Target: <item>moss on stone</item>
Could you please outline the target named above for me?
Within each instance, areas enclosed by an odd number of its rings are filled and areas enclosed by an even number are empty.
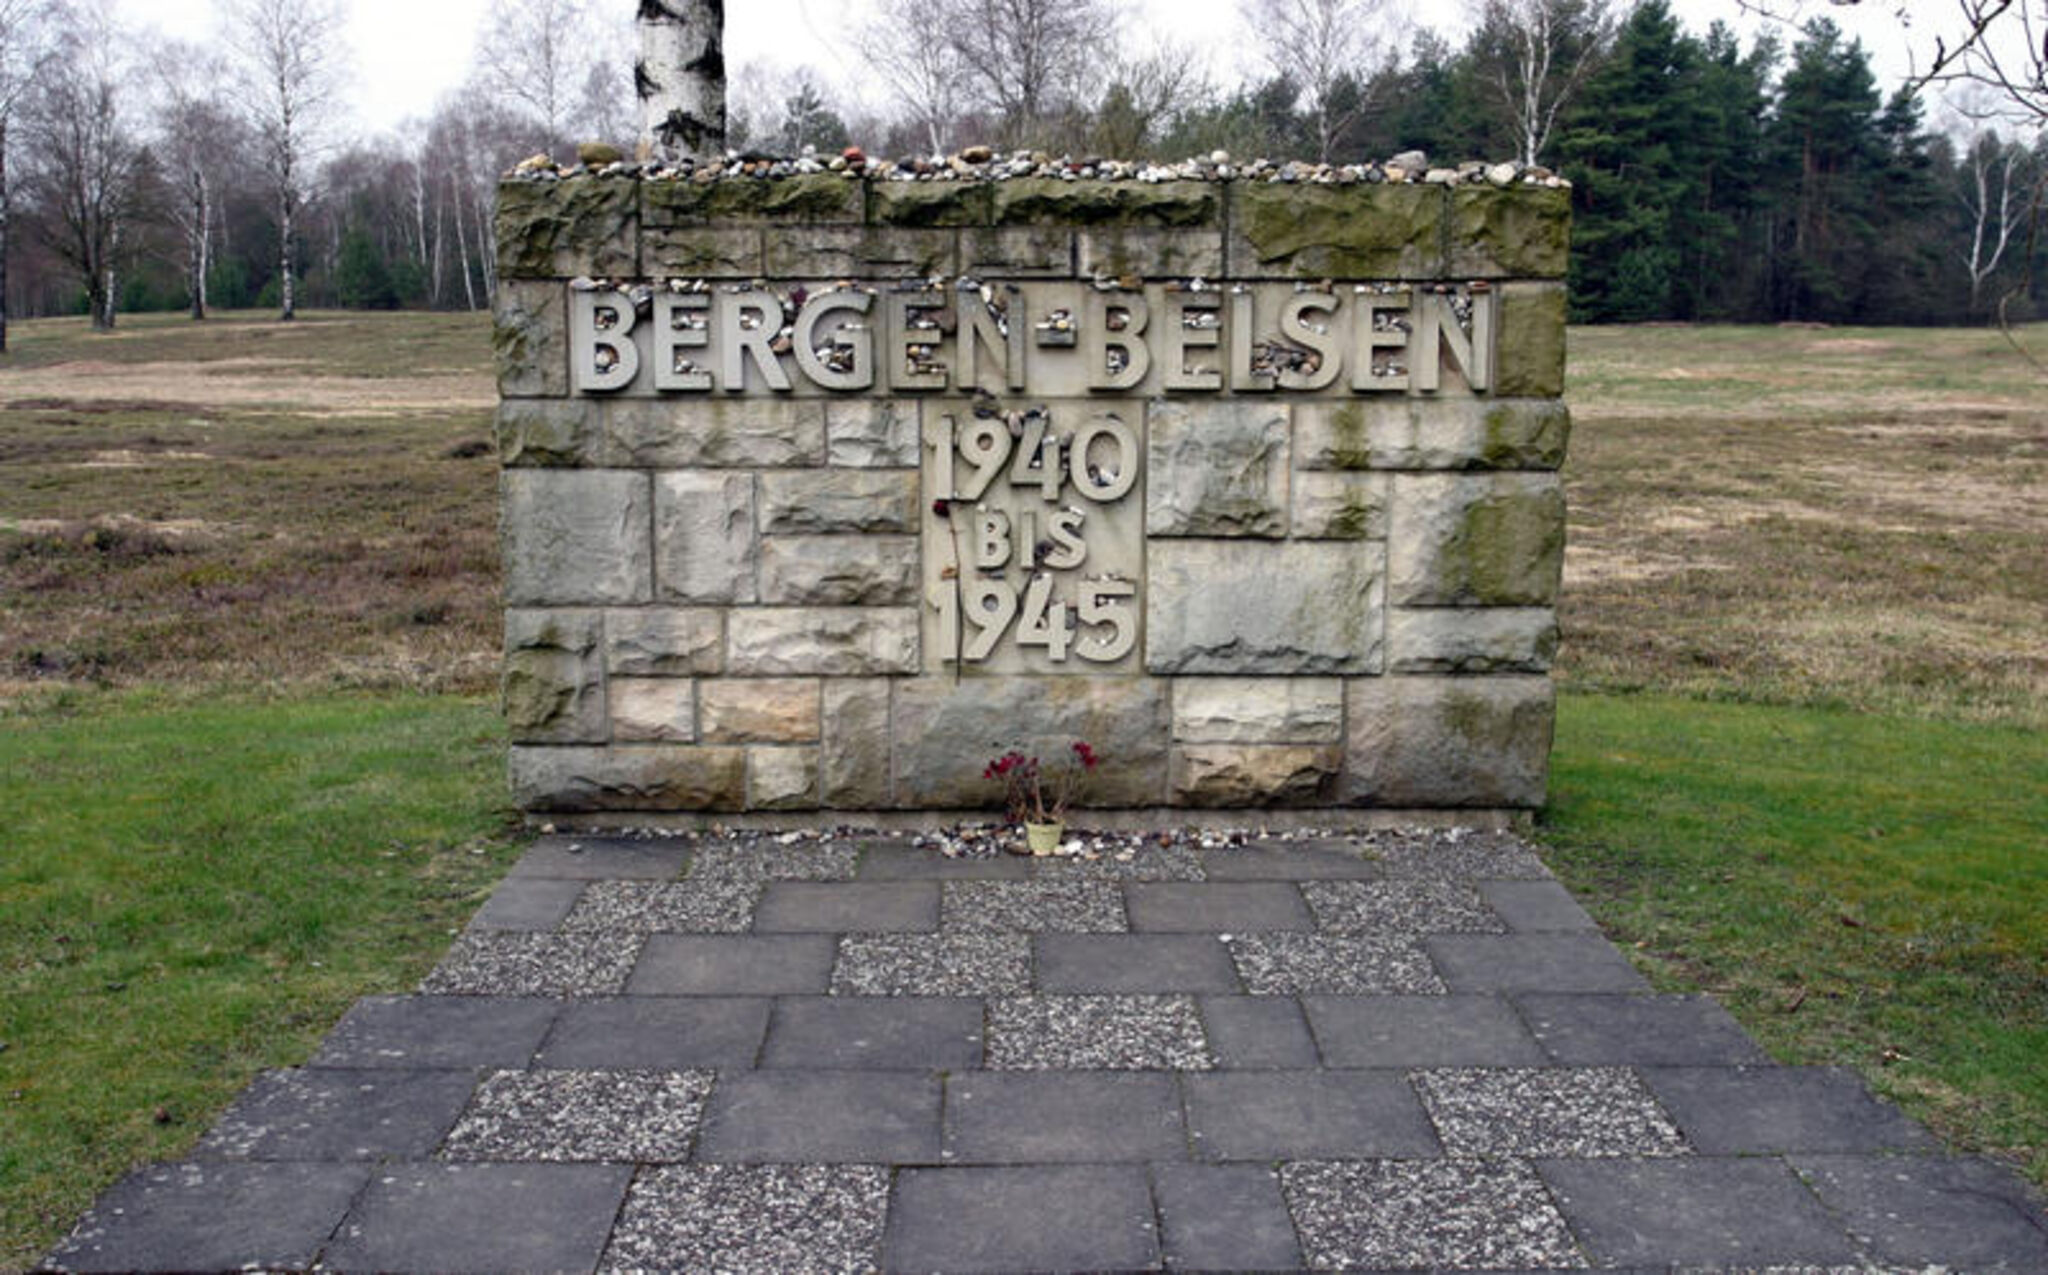
[[[505,277],[549,278],[569,273],[636,273],[640,183],[624,180],[591,178],[542,183],[508,181],[499,185],[496,230],[500,268]]]
[[[750,178],[711,182],[667,181],[647,182],[644,187],[645,217],[649,226],[676,226],[732,222],[777,221],[858,223],[864,215],[863,183],[825,172],[774,179]]]
[[[1232,225],[1239,242],[1248,248],[1251,259],[1230,262],[1233,274],[1259,270],[1302,277],[1435,278],[1443,273],[1446,187],[1408,184],[1340,187],[1241,182],[1232,188]]]
[[[1564,286],[1555,284],[1512,285],[1502,289],[1496,344],[1495,393],[1503,397],[1555,398],[1563,393],[1566,358],[1566,300]]]
[[[870,184],[869,221],[875,224],[914,227],[944,227],[983,226],[991,223],[994,195],[993,184],[962,182],[878,182]]]
[[[1564,508],[1561,494],[1553,489],[1540,492],[1505,492],[1472,502],[1462,512],[1457,529],[1441,548],[1440,577],[1444,587],[1464,602],[1483,605],[1547,605],[1555,600],[1555,587],[1564,538]]]
[[[1355,399],[1344,403],[1328,416],[1331,438],[1328,459],[1331,467],[1338,470],[1359,471],[1372,469],[1371,449],[1363,404]]]
[[[1182,181],[1153,183],[1113,182],[1025,178],[994,184],[993,219],[998,225],[1101,225],[1165,228],[1218,227],[1221,216],[1220,187],[1212,183]]]
[[[1564,274],[1568,257],[1571,215],[1569,190],[1531,186],[1460,186],[1453,191],[1449,229],[1451,271],[1461,278],[1559,278]]]
[[[1492,469],[1555,469],[1561,466],[1565,455],[1569,426],[1569,412],[1562,403],[1553,401],[1534,404],[1493,404],[1483,414],[1479,457],[1480,467]]]

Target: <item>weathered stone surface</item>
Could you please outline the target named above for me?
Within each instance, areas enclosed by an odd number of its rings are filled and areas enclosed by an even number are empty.
[[[890,803],[890,683],[883,679],[833,679],[823,682],[822,739],[819,781],[822,801],[828,806],[844,809],[882,809]]]
[[[1353,681],[1349,686],[1347,745],[1340,795],[1347,803],[1397,807],[1533,808],[1543,804],[1554,719],[1554,691],[1547,677],[1440,678],[1432,677],[1391,677]]]
[[[760,481],[760,526],[770,535],[858,533],[911,533],[918,530],[918,476],[915,470],[847,470],[764,473]]]
[[[1569,410],[1556,400],[1444,399],[1400,398],[1329,403],[1306,403],[1296,406],[1295,465],[1303,470],[1460,470],[1505,469],[1554,470],[1562,465],[1569,433]]]
[[[833,399],[826,404],[827,463],[834,467],[859,468],[915,468],[919,462],[920,437],[920,408],[917,402],[899,399]]]
[[[1502,397],[1555,397],[1563,392],[1566,356],[1566,293],[1562,284],[1517,284],[1503,285],[1497,324],[1495,393]]]
[[[918,611],[914,608],[763,608],[732,611],[728,617],[728,673],[745,676],[873,676],[914,674],[918,666]]]
[[[520,742],[547,743],[603,742],[606,737],[606,705],[603,662],[603,627],[600,613],[588,610],[511,610],[505,616],[505,662],[501,685],[503,708],[512,739]]]
[[[862,218],[864,197],[861,184],[834,172],[785,177],[773,180],[698,182],[662,181],[643,183],[644,225],[653,228],[778,221],[802,223],[857,222]]]
[[[1145,638],[1146,666],[1151,673],[1294,674],[1377,673],[1382,665],[1384,548],[1376,544],[1188,540],[1160,540],[1151,544]]]
[[[1005,226],[996,228],[966,229],[960,232],[960,248],[963,272],[979,277],[1052,277],[1069,275],[1074,268],[1074,234],[1064,226]]]
[[[590,400],[556,399],[509,399],[500,400],[495,426],[501,464],[509,468],[534,467],[581,467],[599,464],[601,442],[600,405]]]
[[[653,277],[714,278],[755,278],[763,273],[763,232],[757,227],[649,229],[642,238],[644,272]]]
[[[1461,279],[1530,278],[1559,278],[1565,274],[1569,246],[1571,214],[1569,189],[1526,186],[1506,188],[1464,185],[1453,190],[1449,225],[1450,275]]]
[[[815,747],[757,747],[748,749],[748,807],[757,810],[793,810],[816,809],[819,803],[819,750]]]
[[[516,469],[501,474],[501,499],[506,598],[510,605],[616,604],[648,601],[652,591],[651,553],[648,530],[649,483],[646,475],[612,471]]]
[[[1503,473],[1482,475],[1406,474],[1395,477],[1388,563],[1388,600],[1395,606],[1549,606],[1555,604],[1560,578],[1565,532],[1565,508],[1560,479],[1554,474]]]
[[[1385,540],[1388,526],[1389,480],[1382,474],[1321,471],[1300,471],[1293,476],[1292,536],[1301,540]]]
[[[508,181],[499,184],[496,222],[499,270],[508,279],[569,279],[577,276],[630,277],[639,274],[639,183],[622,179],[540,183]]]
[[[824,401],[699,396],[683,398],[610,400],[604,404],[604,428],[610,463],[622,466],[657,468],[707,468],[807,466],[820,464],[825,456],[825,405]]]
[[[1076,253],[1082,275],[1118,277],[1133,275],[1148,278],[1217,278],[1224,269],[1224,238],[1221,230],[1168,230],[1126,227],[1101,227],[1082,230],[1077,236]]]
[[[569,392],[565,286],[555,281],[502,280],[495,296],[493,345],[500,394],[504,397],[562,397]]]
[[[655,570],[662,598],[681,601],[711,603],[750,603],[755,601],[759,538],[755,530],[754,479],[749,474],[697,471],[661,474],[655,482]]]
[[[781,743],[814,742],[820,737],[820,690],[818,681],[811,678],[773,679],[736,678],[705,681],[699,692],[703,739],[711,743]]]
[[[689,743],[695,739],[694,687],[689,679],[613,677],[608,686],[613,741],[621,743]]]
[[[681,677],[715,675],[723,670],[723,633],[722,612],[716,609],[649,608],[611,611],[606,614],[607,668],[612,675],[640,677]]]
[[[818,278],[869,277],[879,278],[928,277],[957,273],[959,244],[957,231],[872,226],[854,227],[823,226],[799,230],[775,228],[765,232],[763,240],[764,273],[777,277]]]
[[[993,219],[999,225],[1116,226],[1181,228],[1220,227],[1222,212],[1220,187],[1212,183],[1185,181],[1154,183],[1106,182],[1068,182],[1050,177],[1003,181],[994,187]]]
[[[1173,749],[1172,799],[1175,804],[1212,807],[1319,804],[1328,802],[1342,763],[1342,749],[1336,745],[1277,745],[1195,744]]]
[[[913,183],[884,181],[870,184],[869,220],[876,225],[919,227],[984,226],[990,224],[995,187],[990,184],[954,182]]]
[[[509,757],[513,800],[520,809],[541,813],[552,812],[737,810],[745,800],[745,750],[737,747],[657,746],[593,748],[514,746]]]
[[[1150,536],[1282,537],[1287,529],[1289,413],[1285,403],[1254,399],[1196,400],[1156,400],[1147,408],[1146,528]]]
[[[1343,718],[1343,683],[1337,678],[1257,678],[1195,677],[1176,679],[1173,689],[1173,738],[1189,743],[1335,743],[1341,738]]]
[[[1556,612],[1550,608],[1486,608],[1409,609],[1391,608],[1388,615],[1388,671],[1399,674],[1430,673],[1486,674],[1548,672],[1554,659],[1558,640]]]
[[[918,567],[918,539],[908,536],[804,536],[766,536],[760,546],[760,600],[767,605],[827,606],[846,605],[906,605],[915,602]]]
[[[1001,809],[1001,786],[981,777],[987,761],[1014,746],[1051,762],[1068,758],[1073,741],[1087,740],[1103,759],[1076,803],[1080,807],[1141,807],[1161,804],[1167,792],[1167,740],[1170,716],[1165,683],[1143,678],[1050,677],[921,678],[897,685],[893,736],[898,806]]]
[[[1443,273],[1447,187],[1416,184],[1337,186],[1235,182],[1231,188],[1229,272],[1238,277],[1435,279]]]

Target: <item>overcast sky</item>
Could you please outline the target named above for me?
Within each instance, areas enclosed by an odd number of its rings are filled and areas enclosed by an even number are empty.
[[[390,130],[431,112],[437,100],[460,82],[469,68],[472,46],[487,0],[343,0],[348,13],[358,127],[369,131]],[[864,0],[745,0],[727,5],[727,57],[734,66],[756,60],[786,67],[807,63],[821,70],[829,82],[849,86],[859,78],[847,35],[865,7]],[[1125,33],[1162,32],[1204,50],[1214,76],[1228,83],[1243,71],[1251,41],[1237,18],[1237,0],[1124,0],[1133,14]],[[1819,5],[1874,52],[1887,87],[1908,70],[1905,38],[1891,17],[1892,4],[1869,3],[1850,8]],[[133,27],[152,27],[180,39],[204,41],[213,30],[213,0],[119,0],[124,19]],[[1674,9],[1698,32],[1719,17],[1748,32],[1757,25],[1733,0],[1675,0]],[[1452,34],[1462,30],[1464,6],[1454,0],[1412,0],[1416,11]],[[632,0],[596,0],[629,15],[636,7]]]

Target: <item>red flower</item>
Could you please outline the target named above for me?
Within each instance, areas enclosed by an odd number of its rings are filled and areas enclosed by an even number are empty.
[[[1076,741],[1071,747],[1084,768],[1093,769],[1097,764],[1099,760],[1091,745],[1084,741]]]

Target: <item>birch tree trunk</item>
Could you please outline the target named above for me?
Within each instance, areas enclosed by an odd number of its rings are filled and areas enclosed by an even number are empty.
[[[726,135],[725,70],[722,48],[724,0],[640,0],[638,23],[642,53],[634,75],[642,112],[640,146],[644,158],[668,161],[714,158],[723,152]]]

